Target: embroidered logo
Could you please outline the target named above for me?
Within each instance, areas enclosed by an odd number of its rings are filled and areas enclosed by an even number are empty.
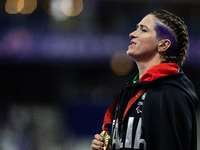
[[[139,105],[136,109],[137,113],[142,113],[141,109],[140,111],[140,107]]]
[[[136,109],[137,113],[142,113],[142,109],[141,106],[143,106],[143,102],[139,101],[138,103],[138,107]],[[146,94],[146,92],[142,95],[141,100],[145,100]]]

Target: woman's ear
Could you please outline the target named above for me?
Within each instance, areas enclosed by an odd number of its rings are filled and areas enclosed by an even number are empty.
[[[165,53],[170,46],[171,46],[171,41],[168,39],[164,39],[160,40],[158,47],[158,52],[160,52]]]

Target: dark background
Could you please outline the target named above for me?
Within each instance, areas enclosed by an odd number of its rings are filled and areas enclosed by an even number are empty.
[[[38,0],[36,9],[31,14],[10,14],[5,11],[6,0],[0,2],[0,100],[0,139],[0,149],[20,150],[33,149],[37,150],[48,149],[90,149],[90,145],[94,134],[101,132],[101,127],[105,111],[109,105],[116,97],[122,85],[127,79],[136,69],[134,62],[128,63],[133,67],[125,73],[117,74],[111,66],[112,59],[116,54],[120,54],[124,59],[131,60],[124,55],[130,42],[129,33],[135,30],[137,23],[146,15],[150,12],[157,9],[165,9],[181,17],[188,27],[190,44],[186,61],[182,68],[186,74],[193,83],[199,97],[200,91],[199,79],[200,73],[200,53],[199,49],[200,43],[200,39],[199,35],[200,31],[200,2],[197,0],[170,0],[166,1],[158,0],[95,0],[96,1],[83,0],[83,9],[81,13],[76,16],[71,17],[67,17],[63,20],[56,20],[51,14],[46,12],[44,8],[44,2],[47,4],[49,13],[52,1]],[[127,65],[123,61],[119,61],[118,64]],[[197,115],[199,124],[200,116],[198,110]],[[77,3],[82,0],[76,0]]]

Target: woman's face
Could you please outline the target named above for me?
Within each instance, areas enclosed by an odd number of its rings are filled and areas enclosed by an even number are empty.
[[[153,59],[158,52],[158,46],[159,42],[156,38],[156,32],[154,28],[154,27],[156,20],[154,16],[152,15],[146,15],[142,20],[137,26],[137,30],[136,30],[129,35],[132,40],[131,41],[131,45],[129,45],[127,53],[131,58],[137,62],[142,61],[148,61]]]

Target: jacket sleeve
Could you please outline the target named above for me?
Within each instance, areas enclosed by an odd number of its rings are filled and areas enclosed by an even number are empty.
[[[148,89],[146,98],[144,103],[142,121],[142,127],[146,141],[146,150],[185,150],[195,149],[196,142],[196,123],[195,110],[189,96],[179,89],[175,87],[169,85],[165,85],[158,88],[152,89]]]

